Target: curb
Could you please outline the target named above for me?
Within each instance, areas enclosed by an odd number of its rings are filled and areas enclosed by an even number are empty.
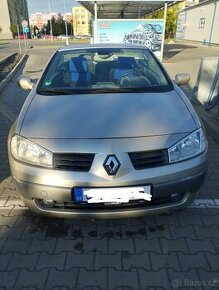
[[[1,93],[7,84],[13,77],[17,71],[17,70],[25,59],[27,58],[27,53],[25,53],[20,60],[12,70],[0,83],[0,93]],[[8,57],[5,59],[4,59],[5,61]]]
[[[16,53],[11,53],[11,54],[0,60],[0,64],[2,64],[4,62],[13,55]]]

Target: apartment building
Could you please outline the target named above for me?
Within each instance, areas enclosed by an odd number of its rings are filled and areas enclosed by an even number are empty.
[[[77,6],[76,6],[72,8],[73,22],[74,34],[75,36],[80,35],[89,35],[89,29],[91,17],[91,13],[83,7]]]
[[[54,12],[53,12],[49,14],[44,14],[41,12],[37,12],[35,13],[30,15],[30,19],[29,20],[30,24],[32,27],[37,26],[39,30],[43,29],[44,25],[46,25],[49,19],[50,21],[50,18],[54,18],[57,19],[58,17],[58,13]]]
[[[2,32],[0,34],[0,38],[3,39],[12,39],[13,37],[12,33],[10,30],[10,26],[13,24],[19,24],[21,30],[21,27],[22,29],[21,23],[24,19],[28,21],[29,18],[28,13],[27,1],[25,0],[0,0],[0,27],[2,28]]]
[[[67,23],[72,23],[73,19],[72,13],[67,13],[63,15],[64,19],[66,19]]]

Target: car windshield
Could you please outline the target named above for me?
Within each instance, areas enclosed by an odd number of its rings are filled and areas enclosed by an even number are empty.
[[[43,94],[69,94],[80,93],[117,92],[150,91],[155,92],[172,90],[172,83],[159,63],[151,51],[147,49],[129,48],[88,48],[84,49],[72,49],[61,50],[56,53],[50,62],[42,77],[38,87],[38,93]]]

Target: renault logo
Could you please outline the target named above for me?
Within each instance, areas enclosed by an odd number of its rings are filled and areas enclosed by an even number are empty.
[[[119,161],[115,155],[108,155],[105,160],[103,165],[105,169],[109,176],[110,175],[115,175],[118,171],[120,167],[120,165],[121,165]]]

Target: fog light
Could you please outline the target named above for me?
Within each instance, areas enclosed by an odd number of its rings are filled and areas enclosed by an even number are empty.
[[[53,200],[51,200],[43,199],[42,202],[44,206],[49,207],[53,207],[55,203]]]

